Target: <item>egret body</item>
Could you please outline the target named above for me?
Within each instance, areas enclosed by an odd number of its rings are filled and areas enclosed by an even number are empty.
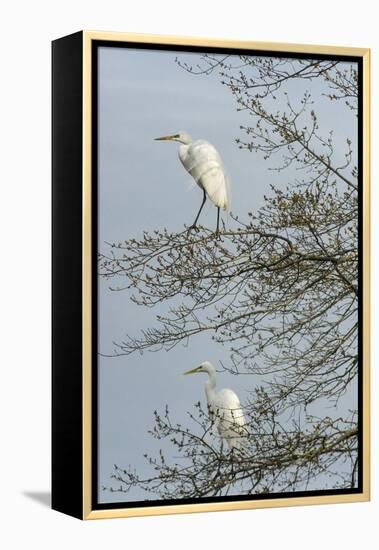
[[[203,191],[203,200],[194,222],[191,227],[195,228],[201,212],[208,197],[213,204],[217,207],[217,227],[216,232],[219,233],[219,225],[220,209],[230,211],[230,199],[228,189],[228,184],[220,156],[214,146],[205,140],[197,140],[193,141],[191,137],[188,133],[182,131],[177,134],[159,137],[155,140],[162,141],[175,141],[180,143],[179,152],[179,158],[184,167]]]
[[[231,450],[240,448],[242,444],[242,438],[246,437],[245,420],[238,396],[230,389],[222,389],[216,392],[216,371],[211,362],[205,361],[200,366],[183,373],[187,375],[191,374],[205,373],[209,376],[205,383],[205,392],[209,408],[216,418],[217,428],[220,435],[227,443]]]

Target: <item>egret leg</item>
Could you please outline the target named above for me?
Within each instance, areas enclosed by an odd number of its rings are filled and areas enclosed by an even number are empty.
[[[216,235],[219,235],[219,223],[220,211],[220,207],[217,207],[217,220]]]
[[[190,229],[195,228],[196,228],[196,225],[201,212],[206,201],[206,193],[204,189],[203,191],[203,198],[201,206],[196,217],[194,222],[190,228]]]

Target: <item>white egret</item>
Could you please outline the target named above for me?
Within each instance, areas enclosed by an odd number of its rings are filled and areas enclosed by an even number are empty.
[[[199,366],[184,373],[185,375],[201,373],[205,373],[209,376],[205,383],[205,391],[207,400],[211,413],[215,415],[217,428],[221,437],[226,440],[230,450],[236,449],[240,449],[242,445],[242,438],[247,436],[247,432],[245,426],[245,420],[238,396],[230,389],[222,389],[216,392],[215,390],[216,384],[216,370],[210,362],[206,361]]]
[[[190,228],[195,228],[201,212],[208,196],[211,201],[217,208],[217,226],[216,233],[219,234],[219,224],[220,208],[229,211],[230,209],[230,199],[228,189],[228,182],[225,174],[220,156],[214,146],[205,140],[197,140],[193,141],[190,135],[183,131],[178,132],[180,133],[154,138],[159,141],[175,141],[181,144],[179,148],[179,158],[184,167],[203,191],[203,198],[202,203],[194,222]]]

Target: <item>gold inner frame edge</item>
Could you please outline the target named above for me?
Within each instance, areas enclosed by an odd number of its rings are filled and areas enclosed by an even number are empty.
[[[82,335],[83,341],[82,364],[83,398],[83,519],[97,519],[223,511],[279,507],[361,502],[370,501],[370,244],[370,49],[352,47],[227,40],[205,38],[95,31],[83,31],[83,189],[82,264]],[[93,40],[151,44],[152,46],[161,44],[183,46],[261,50],[278,52],[320,54],[354,56],[363,60],[363,170],[362,178],[363,188],[362,198],[363,202],[362,244],[363,284],[364,292],[362,301],[363,315],[363,350],[364,363],[362,368],[363,378],[363,405],[362,409],[363,445],[363,493],[334,495],[291,497],[260,500],[166,505],[131,508],[112,508],[92,511],[92,453],[91,442],[92,412],[92,349],[91,345],[92,313],[91,291],[92,241],[91,229],[92,221],[91,201],[92,179],[91,169],[92,145],[91,141],[92,123],[91,117],[92,107],[92,44]]]

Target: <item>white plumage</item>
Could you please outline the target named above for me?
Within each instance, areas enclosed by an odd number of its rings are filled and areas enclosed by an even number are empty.
[[[184,167],[203,191],[203,200],[199,211],[194,222],[191,227],[195,228],[207,196],[218,209],[217,216],[217,233],[219,230],[219,209],[230,211],[230,197],[228,183],[220,156],[214,146],[208,142],[200,139],[193,141],[191,137],[185,132],[180,132],[177,134],[155,138],[161,141],[176,141],[180,143],[179,152],[179,158]]]
[[[199,366],[183,374],[189,374],[204,373],[208,374],[208,378],[205,384],[205,391],[208,404],[212,414],[215,415],[215,422],[220,436],[225,439],[230,449],[240,449],[242,446],[247,435],[244,416],[238,396],[230,389],[222,389],[217,392],[215,389],[216,385],[216,370],[210,362],[206,361]]]
[[[225,210],[229,208],[229,201],[226,177],[223,168],[221,159],[215,147],[205,140],[197,140],[187,145],[183,144],[179,147],[179,157],[183,165],[201,189],[204,189],[207,195],[214,205]]]

